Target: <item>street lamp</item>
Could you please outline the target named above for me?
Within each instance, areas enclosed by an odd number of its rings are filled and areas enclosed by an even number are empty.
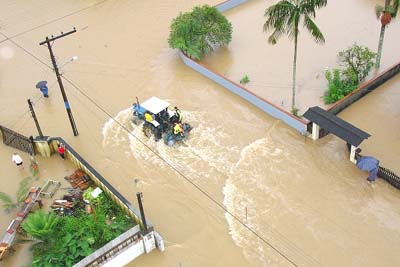
[[[60,66],[59,69],[60,69],[70,63],[74,61],[78,60],[78,56],[74,55],[76,56],[74,56],[69,60]]]
[[[54,54],[52,50],[52,44],[53,46],[55,40],[59,39],[76,32],[76,31],[75,27],[73,30],[66,33],[61,32],[61,35],[55,36],[56,37],[52,36],[50,37],[52,38],[46,37],[46,39],[38,44],[42,45],[46,45],[49,51],[51,60],[52,62],[53,68],[55,72],[63,98],[64,104],[66,110],[70,121],[74,136],[76,136],[79,134],[73,117],[69,103],[67,98],[59,71]]]

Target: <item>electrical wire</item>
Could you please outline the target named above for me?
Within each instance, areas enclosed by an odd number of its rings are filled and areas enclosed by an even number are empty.
[[[155,151],[145,143],[139,138],[130,132],[126,127],[116,120],[115,120],[111,114],[102,107],[88,95],[77,86],[74,82],[64,75],[61,77],[66,81],[89,100],[93,104],[100,110],[117,123],[123,129],[128,132],[128,134],[132,136],[148,149],[157,157],[164,162],[173,170],[177,173],[206,197],[213,202],[228,214],[259,239],[292,265],[294,266],[298,266],[295,262],[280,250],[267,240],[255,230],[245,223],[237,216],[231,212],[226,208],[206,191],[203,189],[188,177],[180,170],[170,162]],[[10,43],[11,42],[24,51],[29,55],[50,69],[53,68],[48,64],[14,41],[9,39]]]
[[[10,40],[14,38],[25,34],[40,28],[53,23],[60,20],[71,16],[79,13],[86,10],[104,3],[105,2],[110,1],[108,0],[104,0],[97,2],[92,5],[82,8],[78,10],[74,11],[62,16],[44,23],[29,29],[14,35],[10,37],[8,37],[3,34],[6,38],[5,40],[0,41],[0,43]]]
[[[95,101],[88,95],[84,92],[72,81],[64,75],[63,78],[66,81],[96,106],[100,110],[104,113],[111,119],[115,122],[130,135],[133,137],[149,150],[169,167],[182,177],[211,201],[218,206],[238,222],[276,252],[277,253],[291,264],[294,266],[298,266],[295,262],[283,253],[253,229],[245,223],[237,216],[231,212],[218,201],[207,192],[194,182],[181,171],[172,164],[149,146],[138,137],[132,133],[122,124],[118,121],[107,111]]]

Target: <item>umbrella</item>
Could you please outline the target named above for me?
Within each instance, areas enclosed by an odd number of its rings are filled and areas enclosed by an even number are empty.
[[[364,156],[357,160],[357,162],[356,166],[360,169],[366,171],[370,171],[375,169],[379,167],[379,160],[376,159],[376,158],[368,156]]]
[[[47,81],[41,81],[37,83],[35,87],[40,89],[41,88],[46,86],[47,85]]]

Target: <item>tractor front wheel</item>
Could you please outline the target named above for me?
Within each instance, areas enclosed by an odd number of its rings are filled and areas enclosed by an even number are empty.
[[[150,138],[152,134],[152,132],[151,128],[147,125],[145,124],[143,127],[143,132],[146,137]]]

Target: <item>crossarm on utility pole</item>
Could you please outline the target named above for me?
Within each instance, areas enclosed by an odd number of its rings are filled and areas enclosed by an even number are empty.
[[[75,123],[69,103],[67,98],[59,71],[54,54],[52,50],[52,45],[50,42],[66,36],[76,32],[76,31],[75,27],[73,30],[66,33],[61,33],[61,35],[54,37],[50,38],[46,37],[45,41],[41,42],[40,45],[42,45],[47,44],[54,70],[56,74],[57,79],[62,95],[64,101],[64,105],[66,109],[70,122],[73,132],[74,136],[76,136],[79,134]]]

